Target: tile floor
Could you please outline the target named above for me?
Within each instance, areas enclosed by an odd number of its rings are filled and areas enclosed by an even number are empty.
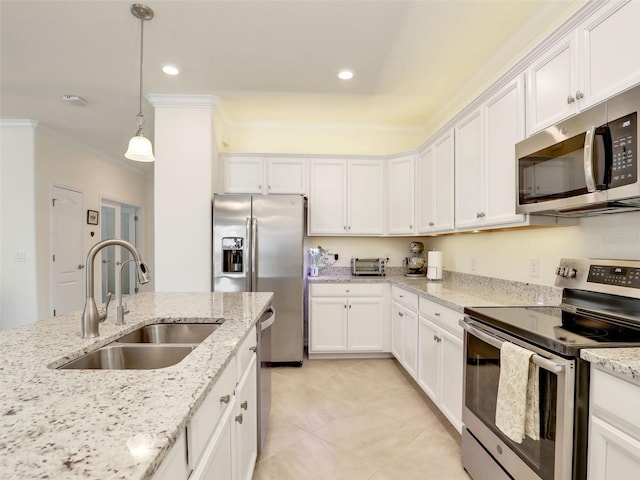
[[[401,367],[392,359],[368,360],[306,360],[301,368],[273,368],[272,373],[272,407],[265,447],[256,467],[253,480],[393,480],[432,479],[469,480],[460,463],[460,436],[419,388],[407,378]]]

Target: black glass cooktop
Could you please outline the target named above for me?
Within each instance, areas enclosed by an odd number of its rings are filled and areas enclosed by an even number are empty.
[[[640,346],[640,325],[628,320],[615,321],[563,310],[559,307],[545,306],[533,306],[529,307],[481,307],[465,308],[465,313],[476,320],[535,345],[565,356],[578,356],[580,348],[590,348],[620,346]]]

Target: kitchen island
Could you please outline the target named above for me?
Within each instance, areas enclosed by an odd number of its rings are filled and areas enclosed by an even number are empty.
[[[100,324],[100,338],[83,340],[80,336],[80,312],[63,315],[0,333],[0,478],[99,479],[143,479],[150,478],[213,386],[229,360],[268,306],[273,295],[269,293],[144,293],[128,299],[130,312],[126,317],[126,325],[115,326],[115,307],[105,323]],[[180,362],[170,367],[154,370],[61,370],[57,368],[96,349],[141,326],[153,323],[205,323],[223,320],[222,325]]]

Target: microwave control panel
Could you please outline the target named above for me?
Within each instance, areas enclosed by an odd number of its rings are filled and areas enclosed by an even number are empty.
[[[637,117],[637,112],[630,114],[610,122],[608,124],[611,136],[612,148],[612,156],[610,188],[620,186],[636,183],[638,180],[638,160],[637,147],[638,143],[637,134],[638,130]]]

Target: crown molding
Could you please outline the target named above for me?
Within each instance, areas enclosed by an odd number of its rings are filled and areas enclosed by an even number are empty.
[[[0,127],[29,127],[33,129],[37,128],[40,122],[36,120],[26,119],[0,119]]]
[[[174,108],[212,108],[219,103],[219,98],[212,95],[197,95],[175,94],[147,94],[145,97],[150,104],[155,108],[161,108],[165,107]]]

